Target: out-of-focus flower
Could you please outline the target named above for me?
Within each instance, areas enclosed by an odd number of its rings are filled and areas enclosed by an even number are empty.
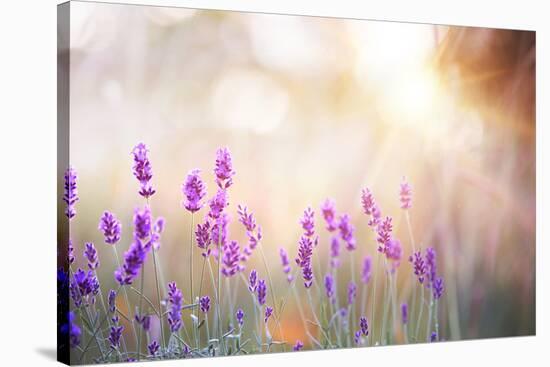
[[[122,285],[127,285],[132,284],[133,280],[137,277],[141,268],[145,261],[148,250],[144,247],[139,239],[134,239],[129,249],[125,252],[124,257],[124,262],[119,269],[116,270],[114,274],[117,281]]]
[[[232,184],[232,176],[235,175],[235,171],[233,171],[232,162],[232,158],[230,153],[228,149],[224,147],[225,148],[219,148],[216,152],[216,156],[215,167],[214,171],[216,178],[216,183],[220,189],[225,189],[229,188]]]
[[[109,292],[108,296],[108,300],[109,312],[111,313],[115,313],[116,309],[116,294],[115,290],[111,289]]]
[[[75,170],[70,167],[65,171],[64,178],[64,191],[63,200],[67,205],[65,213],[70,221],[76,214],[75,203],[79,200],[78,196],[77,183],[77,175]]]
[[[443,278],[439,277],[434,281],[433,288],[433,294],[435,299],[440,299],[444,291],[444,283]]]
[[[256,221],[252,212],[248,212],[248,208],[246,206],[238,205],[238,212],[239,220],[244,226],[246,230],[246,234],[248,238],[248,244],[244,247],[243,252],[241,259],[244,263],[250,257],[257,246],[262,237],[261,227],[255,223]]]
[[[436,342],[437,340],[437,334],[434,330],[434,332],[431,332],[430,337],[430,342]]]
[[[231,241],[224,249],[222,261],[222,272],[224,276],[229,277],[233,276],[239,271],[240,249],[239,244],[235,241]]]
[[[400,190],[399,194],[400,198],[401,208],[405,210],[410,209],[412,206],[412,189],[410,185],[407,181],[405,177],[403,177],[401,182],[400,185]]]
[[[264,323],[267,323],[269,319],[273,312],[273,308],[269,306],[267,306],[265,310]]]
[[[68,244],[68,246],[67,259],[70,266],[75,260],[74,249],[73,245],[72,240],[69,239]]]
[[[312,207],[308,207],[304,212],[303,216],[300,221],[301,226],[304,230],[304,234],[309,237],[312,237],[314,234],[314,211],[310,208]]]
[[[210,209],[208,213],[208,216],[213,219],[219,218],[224,209],[229,205],[227,197],[227,192],[222,189],[218,189],[216,193],[209,201],[209,205]]]
[[[436,278],[437,269],[436,260],[436,252],[434,248],[430,247],[426,249],[426,264],[427,282],[426,286],[429,288],[432,285]]]
[[[264,281],[263,279],[258,281],[257,290],[256,288],[257,294],[257,299],[260,306],[265,304],[266,300],[267,292],[267,286],[265,280]]]
[[[385,253],[387,249],[386,244],[390,241],[393,229],[392,221],[392,217],[386,217],[379,225],[377,229],[377,235],[378,233],[377,242],[379,243],[378,252]]]
[[[368,225],[373,228],[375,228],[379,225],[381,217],[381,213],[379,208],[375,200],[371,190],[368,188],[363,188],[361,198],[362,205],[364,212],[369,218]]]
[[[113,245],[117,243],[120,239],[121,233],[121,225],[120,221],[116,218],[114,214],[107,211],[105,211],[101,217],[100,220],[98,229],[103,233],[105,239],[105,243]]]
[[[324,282],[326,295],[330,302],[334,302],[333,295],[334,297],[334,279],[331,273],[328,273],[325,277]]]
[[[355,300],[357,287],[355,283],[351,281],[350,281],[348,285],[348,305],[352,305],[354,301]]]
[[[333,232],[338,228],[338,224],[336,218],[335,202],[332,200],[327,198],[321,205],[321,212],[324,219],[326,223],[326,228],[329,232]]]
[[[94,270],[98,268],[100,264],[98,257],[97,251],[93,243],[89,242],[85,244],[85,248],[84,255],[87,258],[88,262],[88,267],[90,270]]]
[[[371,277],[372,269],[372,260],[371,256],[365,256],[363,263],[361,274],[361,279],[364,284],[368,283]]]
[[[158,352],[160,348],[160,346],[156,340],[155,340],[149,344],[148,347],[149,354],[154,357]]]
[[[171,332],[177,333],[182,326],[181,313],[183,302],[183,296],[181,291],[177,287],[175,282],[170,282],[172,283],[168,283],[168,301],[170,306],[169,308],[168,317],[167,317]]]
[[[346,248],[348,251],[352,251],[356,249],[356,244],[354,234],[355,227],[350,223],[351,219],[348,214],[344,214],[340,216],[339,224],[340,236],[342,240],[346,242]]]
[[[134,159],[133,173],[139,182],[140,186],[139,194],[144,197],[147,198],[151,197],[156,191],[153,188],[150,182],[153,175],[152,171],[151,164],[148,158],[148,149],[144,143],[140,143],[135,146],[132,152]]]
[[[70,311],[67,314],[67,323],[62,325],[60,328],[61,333],[69,336],[69,343],[71,348],[75,348],[80,345],[81,337],[81,331],[80,327],[76,324],[75,320],[75,316],[74,312]]]
[[[193,213],[201,209],[204,204],[200,201],[206,196],[206,186],[202,180],[200,176],[200,170],[195,169],[189,172],[183,185],[182,186],[182,191],[185,198],[183,202],[183,206],[189,211]]]
[[[244,323],[244,314],[243,310],[239,308],[236,313],[236,316],[235,314],[238,323],[241,328],[243,327]]]
[[[284,248],[280,248],[279,252],[283,269],[284,275],[285,273],[287,277],[287,281],[290,283],[293,279],[293,275],[289,272],[291,272],[291,268],[289,259],[288,254]]]
[[[293,347],[293,351],[298,351],[302,350],[304,345],[302,341],[301,340],[297,340],[294,346]]]
[[[364,336],[368,336],[369,334],[369,328],[368,321],[366,317],[360,317],[360,326],[361,334]]]
[[[401,315],[403,325],[408,323],[408,307],[407,303],[402,303],[401,308]]]
[[[361,330],[357,330],[354,335],[354,341],[356,345],[359,345],[361,342]]]
[[[334,236],[331,238],[330,257],[330,264],[332,268],[338,268],[340,264],[339,258],[338,258],[340,254],[340,242],[338,236]]]

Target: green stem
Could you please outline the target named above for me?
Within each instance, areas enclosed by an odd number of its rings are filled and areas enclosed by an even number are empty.
[[[372,346],[375,342],[374,332],[375,332],[374,324],[376,304],[377,282],[380,264],[380,256],[378,253],[377,260],[377,264],[375,269],[374,270],[374,279],[372,297],[371,319],[372,329],[372,333],[373,337],[370,339],[372,340],[371,344]]]
[[[142,303],[143,299],[144,279],[145,268],[144,263],[141,268],[141,277],[140,294],[139,301],[138,312],[140,319],[142,316]],[[142,331],[142,327],[138,326],[138,335],[137,356],[137,360],[139,361],[141,357],[141,345]]]
[[[122,288],[124,292],[124,296],[126,304],[128,314],[129,316],[131,311],[130,308],[130,304],[128,294],[126,287],[122,287]],[[119,258],[117,248],[116,250],[116,245],[112,245],[112,246],[115,256],[117,264],[117,267],[120,268],[121,266]],[[134,333],[136,345],[137,345],[138,341],[138,337],[136,328],[134,323],[130,322],[131,325]]]
[[[166,347],[163,324],[163,319],[161,315],[162,313],[161,297],[160,293],[160,289],[158,273],[158,269],[156,257],[156,251],[153,247],[153,259],[155,274],[156,289],[157,293],[158,307],[158,313],[160,328],[161,340],[163,351]]]
[[[417,319],[416,324],[415,337],[415,341],[418,341],[418,335],[421,323],[424,306],[425,302],[424,287],[423,285],[421,288],[421,298],[419,310]]]

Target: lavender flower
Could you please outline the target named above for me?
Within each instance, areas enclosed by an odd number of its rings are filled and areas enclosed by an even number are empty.
[[[197,229],[195,232],[197,242],[197,246],[203,251],[202,254],[203,257],[208,257],[211,252],[210,246],[211,242],[211,226],[208,220],[203,224],[197,224]]]
[[[151,212],[148,206],[145,206],[141,212],[139,208],[135,208],[133,220],[134,224],[134,239],[145,240],[151,235],[152,223],[152,219]]]
[[[220,189],[225,189],[229,188],[232,184],[232,177],[235,173],[232,167],[232,158],[230,153],[227,148],[219,148],[216,152],[216,156],[215,167],[214,171],[216,178],[216,183]]]
[[[148,249],[144,247],[139,239],[135,239],[130,246],[128,250],[124,255],[124,262],[119,269],[116,270],[114,274],[116,279],[120,285],[127,285],[132,284],[133,280],[137,277],[138,273],[145,261]]]
[[[356,296],[356,292],[357,288],[356,284],[353,282],[349,282],[348,287],[348,305],[352,305]]]
[[[412,206],[412,189],[410,185],[407,181],[405,177],[403,177],[401,182],[400,185],[400,190],[399,197],[400,195],[401,208],[405,210],[410,209]]]
[[[211,236],[211,242],[224,248],[227,242],[228,234],[229,215],[225,213],[221,213],[217,219],[212,227]],[[214,248],[215,253],[214,254],[217,259],[217,248],[218,247]]]
[[[367,336],[369,335],[369,328],[368,321],[366,317],[360,317],[360,330],[362,335],[366,337]]]
[[[76,214],[75,203],[79,200],[78,196],[77,183],[77,175],[75,170],[70,167],[66,171],[64,177],[64,191],[63,200],[67,205],[65,213],[70,221]]]
[[[168,324],[169,322],[171,332],[177,333],[182,326],[181,314],[183,301],[183,296],[181,291],[177,287],[175,282],[170,282],[172,283],[168,283],[168,301],[170,305],[168,316]]]
[[[334,279],[331,273],[329,273],[325,276],[325,280],[324,282],[325,286],[325,290],[327,298],[332,302],[334,302],[333,295],[334,297]]]
[[[267,325],[268,320],[272,314],[273,312],[273,308],[268,306],[267,306],[265,310],[264,323],[266,323]]]
[[[346,248],[348,251],[352,251],[356,249],[356,244],[354,236],[354,232],[355,228],[350,222],[351,217],[347,214],[345,214],[340,216],[339,227],[340,232],[340,236],[342,240],[346,242]]]
[[[150,181],[152,178],[152,170],[150,162],[147,155],[148,150],[145,144],[141,143],[135,146],[132,152],[134,159],[133,173],[135,177],[136,177],[140,184],[140,189],[139,194],[145,198],[149,198],[156,192],[150,183]]]
[[[284,274],[288,275],[287,276],[287,280],[289,283],[293,280],[293,276],[294,275],[290,274],[291,270],[290,261],[289,262],[288,254],[284,248],[280,248],[279,252],[283,269]]]
[[[336,218],[335,204],[333,200],[327,198],[321,206],[321,212],[324,219],[326,223],[326,228],[329,232],[333,232],[334,231],[338,228],[338,224]]]
[[[150,315],[144,315],[140,317],[140,315],[136,314],[135,317],[136,322],[142,326],[145,332],[148,332],[150,329],[150,323],[151,319]]]
[[[244,314],[243,310],[239,308],[236,313],[236,318],[239,325],[239,327],[241,327],[242,329],[244,322]]]
[[[433,295],[436,300],[440,298],[441,298],[442,295],[444,290],[444,283],[443,278],[439,277],[434,281],[433,286]]]
[[[160,236],[163,230],[165,225],[165,221],[163,217],[158,217],[155,222],[153,226],[153,231],[152,231],[150,239],[149,244],[152,244],[152,246],[155,250],[159,250],[160,248]]]
[[[248,209],[246,206],[238,205],[237,212],[238,212],[239,222],[241,222],[244,226],[247,231],[252,232],[255,230],[256,226],[256,222],[254,216],[254,214],[250,212],[249,214]]]
[[[338,268],[340,264],[340,262],[338,258],[340,254],[340,242],[338,237],[334,235],[331,239],[330,258],[330,264],[332,268]]]
[[[99,290],[99,282],[97,278],[91,270],[86,273],[82,269],[78,269],[74,274],[74,278],[72,283],[69,287],[73,287],[73,292],[80,297],[84,297],[90,295],[96,295]]]
[[[233,276],[239,271],[240,249],[239,244],[235,241],[231,241],[226,247],[223,252],[222,265],[222,272],[224,276],[229,277]]]
[[[210,300],[209,296],[204,296],[200,298],[199,302],[201,311],[204,313],[206,313],[209,311],[210,307]]]
[[[189,212],[193,213],[201,209],[204,204],[200,202],[206,195],[206,187],[200,176],[200,170],[194,169],[188,173],[187,177],[184,184],[182,186],[182,191],[186,199],[183,201],[183,205]]]
[[[69,239],[68,244],[68,246],[67,259],[70,266],[75,260],[73,242],[72,244],[72,240]]]
[[[299,340],[298,339],[293,347],[294,352],[295,351],[299,351],[302,350],[304,345],[302,341]]]
[[[312,207],[307,207],[300,221],[300,223],[305,232],[304,233],[306,236],[311,237],[314,235],[314,211],[310,208]]]
[[[303,234],[299,242],[298,256],[295,261],[302,269],[302,274],[304,281],[304,286],[307,288],[311,287],[313,280],[313,272],[311,264],[311,260],[313,248],[313,241],[308,237]]]
[[[80,344],[81,330],[75,322],[75,314],[70,310],[67,314],[67,323],[62,325],[60,328],[61,333],[69,336],[69,343],[71,348],[75,348]]]
[[[93,243],[89,242],[85,244],[85,248],[84,255],[88,260],[88,266],[90,270],[94,270],[98,268],[100,264],[98,257],[97,251]]]
[[[434,248],[430,247],[426,249],[426,270],[428,283],[427,281],[427,287],[430,287],[435,280],[436,278],[437,269],[436,262],[436,252]]]
[[[392,232],[393,231],[392,218],[387,216],[380,224],[377,229],[377,235],[378,233],[377,241],[379,244],[378,251],[382,253],[386,253],[386,244],[390,241]]]
[[[422,256],[420,251],[415,251],[413,255],[409,257],[409,261],[412,262],[413,266],[414,273],[417,277],[420,284],[424,283],[425,276],[427,269],[426,264],[423,257]]]
[[[120,326],[111,326],[110,331],[110,333],[108,339],[112,348],[115,349],[119,347],[120,345],[120,339],[122,335],[122,332],[124,328],[121,324]]]
[[[400,241],[394,238],[391,238],[386,244],[386,248],[385,252],[387,259],[391,261],[392,263],[392,271],[393,271],[399,266],[402,255],[402,247]]]
[[[208,215],[210,218],[215,219],[219,218],[224,209],[229,205],[226,190],[218,189],[215,195],[209,201],[209,205],[210,209]]]
[[[361,341],[361,330],[357,330],[354,335],[354,341],[356,345],[360,345]]]
[[[430,335],[430,342],[436,342],[437,340],[437,334],[436,332],[432,332]]]
[[[362,195],[361,199],[363,208],[365,214],[370,217],[368,223],[369,227],[375,228],[380,224],[381,213],[379,208],[370,189],[366,188],[362,190]]]
[[[156,340],[154,341],[148,345],[148,349],[149,353],[151,356],[155,356],[158,352],[160,348],[160,346]]]
[[[361,275],[361,279],[364,284],[368,283],[371,277],[372,267],[372,260],[371,256],[366,256],[363,261],[363,265]]]
[[[105,211],[100,219],[99,225],[98,229],[102,232],[105,238],[105,243],[113,245],[117,243],[120,239],[121,231],[121,225],[120,221],[116,218],[114,214],[107,211]]]
[[[239,222],[243,224],[246,230],[246,234],[248,238],[248,245],[244,248],[243,253],[241,260],[245,261],[251,256],[253,251],[257,246],[262,237],[261,227],[257,225],[253,214],[248,212],[248,208],[239,204],[238,209]]]
[[[264,281],[263,279],[258,281],[257,290],[256,288],[257,294],[257,299],[260,306],[265,304],[266,300],[267,292],[267,286],[265,280]]]
[[[253,269],[250,273],[249,278],[249,283],[248,287],[249,291],[253,293],[256,292],[257,286],[257,274],[256,270]]]
[[[402,322],[403,324],[407,324],[408,322],[408,306],[406,303],[402,303],[401,308],[401,312]]]
[[[111,289],[109,292],[108,296],[108,300],[109,312],[111,313],[115,313],[116,309],[116,294],[115,290]]]

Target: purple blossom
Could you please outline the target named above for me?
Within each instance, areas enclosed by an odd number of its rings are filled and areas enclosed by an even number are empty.
[[[246,230],[246,234],[248,238],[248,245],[244,248],[243,253],[241,260],[245,261],[251,256],[253,251],[257,246],[262,237],[261,227],[257,225],[254,216],[252,212],[248,213],[248,208],[239,204],[238,209],[239,222],[243,224]]]
[[[99,291],[99,282],[97,278],[91,270],[86,273],[82,269],[78,269],[74,274],[74,279],[70,286],[73,292],[71,292],[73,299],[77,304],[78,298],[77,297],[75,301],[75,296],[78,297],[84,297],[90,295],[96,295]]]
[[[193,213],[201,209],[204,204],[200,202],[206,195],[206,186],[202,180],[200,176],[200,170],[194,169],[188,173],[187,177],[184,184],[182,186],[182,191],[186,199],[183,201],[183,205],[189,212]]]
[[[436,252],[434,248],[430,247],[426,249],[426,256],[425,254],[426,262],[426,270],[428,283],[427,281],[427,287],[430,287],[433,282],[435,281],[436,277],[437,270],[436,261]]]
[[[88,267],[90,270],[94,270],[98,268],[100,264],[98,257],[97,251],[93,243],[89,242],[85,244],[85,248],[84,255],[88,260]]]
[[[401,308],[401,312],[402,322],[403,324],[407,324],[408,322],[408,307],[407,303],[402,303]]]
[[[222,272],[224,276],[229,277],[234,276],[239,270],[240,251],[240,247],[236,241],[231,241],[224,249],[222,260]]]
[[[249,278],[249,283],[248,287],[249,291],[253,293],[256,292],[257,287],[257,283],[258,277],[257,279],[257,274],[256,270],[253,269],[250,273]]]
[[[116,298],[117,294],[116,294],[115,290],[111,289],[109,292],[108,297],[108,301],[109,311],[110,313],[114,313],[116,310]]]
[[[405,177],[403,177],[401,182],[400,185],[400,190],[399,194],[400,198],[401,208],[405,210],[410,209],[412,206],[412,189],[410,185],[407,181]]]
[[[238,205],[238,211],[237,209],[239,220],[244,226],[247,231],[252,232],[255,230],[256,226],[256,222],[254,216],[254,214],[248,212],[248,208],[246,206]]]
[[[340,254],[340,242],[338,236],[334,236],[331,238],[330,259],[331,257],[330,262],[331,267],[335,268],[339,268],[340,262],[338,258]]]
[[[392,271],[394,271],[399,265],[401,260],[402,254],[402,247],[400,241],[394,238],[392,238],[386,243],[386,247],[385,252],[387,259],[391,261],[392,263]]]
[[[368,321],[366,317],[360,317],[360,330],[362,335],[366,337],[367,336],[369,335],[369,328]]]
[[[148,332],[150,329],[150,323],[151,319],[150,315],[145,315],[140,317],[140,315],[136,314],[135,317],[136,322],[142,326],[144,330],[144,331]]]
[[[208,257],[211,252],[210,246],[211,242],[211,226],[208,220],[203,224],[197,224],[197,228],[195,232],[197,242],[197,246],[202,250],[202,257]]]
[[[291,268],[289,259],[287,251],[283,248],[280,248],[279,255],[280,253],[281,263],[283,268],[283,272],[287,275],[287,281],[290,283],[293,279],[293,275],[289,272],[291,272]]]
[[[444,291],[444,283],[443,278],[439,277],[434,281],[433,286],[433,295],[436,300],[440,298],[441,298],[442,295]]]
[[[140,189],[139,194],[144,197],[147,198],[151,197],[156,191],[155,191],[150,183],[153,175],[152,172],[151,164],[148,158],[148,150],[145,144],[141,143],[135,146],[132,152],[134,160],[133,173],[135,177],[136,177],[140,184]]]
[[[210,211],[209,209],[208,215],[210,218],[215,219],[219,218],[224,209],[229,205],[226,190],[218,189],[216,193],[209,201],[209,205]]]
[[[334,279],[331,273],[328,273],[325,277],[324,282],[325,286],[325,290],[327,298],[332,302],[334,302],[334,297],[333,299],[334,293]]]
[[[386,244],[390,241],[392,232],[393,231],[392,218],[387,216],[379,225],[377,229],[377,235],[378,233],[377,241],[379,244],[378,251],[382,253],[386,253]]]
[[[340,216],[339,226],[340,234],[341,239],[346,243],[346,248],[348,251],[352,251],[356,249],[356,244],[354,236],[354,232],[355,228],[350,222],[351,218],[348,214],[344,214]]]
[[[116,270],[114,274],[116,279],[120,285],[127,285],[132,284],[133,280],[137,277],[138,273],[145,261],[148,250],[147,248],[143,246],[141,240],[135,239],[130,246],[130,248],[125,252],[124,257],[124,262],[120,268]]]
[[[300,221],[300,223],[303,229],[306,236],[311,237],[314,235],[314,211],[310,208],[312,207],[307,207]]]
[[[372,260],[371,256],[365,256],[363,263],[361,274],[361,279],[364,284],[368,283],[371,277],[372,271]]]
[[[359,345],[361,342],[361,330],[357,330],[354,335],[354,341],[356,345]]]
[[[297,340],[294,346],[293,347],[293,351],[298,351],[302,350],[304,345],[302,341],[301,340]]]
[[[68,244],[68,246],[67,259],[70,266],[75,260],[74,249],[73,245],[72,240],[69,239]]]
[[[75,203],[79,200],[78,196],[77,183],[77,174],[75,170],[70,167],[65,171],[64,178],[64,191],[63,200],[67,205],[65,213],[70,221],[76,214]]]
[[[381,217],[382,217],[381,211],[378,205],[375,205],[373,209],[372,215],[368,222],[368,225],[372,228],[377,228],[381,221]]]
[[[70,311],[67,314],[67,323],[62,325],[60,328],[61,333],[69,336],[69,343],[71,348],[77,347],[80,343],[81,331],[80,327],[76,324],[75,320],[75,316],[74,312]]]
[[[218,245],[222,248],[224,248],[227,242],[228,234],[229,215],[223,212],[216,220],[212,227],[211,234],[211,239],[212,243]],[[217,247],[213,250],[216,251],[214,254],[217,259]]]
[[[137,207],[134,212],[133,223],[134,221],[134,239],[145,240],[151,235],[152,223],[152,218],[150,208],[146,205],[141,212]]]
[[[200,298],[199,302],[201,311],[204,313],[206,313],[209,311],[210,307],[210,300],[209,296],[204,296]]]
[[[366,188],[362,190],[361,200],[364,212],[369,217],[368,226],[375,228],[380,224],[381,213],[379,208],[370,189]]]
[[[114,214],[107,211],[105,211],[101,217],[100,220],[98,229],[102,232],[105,238],[105,243],[113,245],[117,243],[120,239],[121,233],[121,225],[120,221],[116,218]]]
[[[430,342],[436,342],[437,340],[437,334],[435,331],[431,333],[430,336]]]
[[[148,345],[148,349],[149,353],[151,356],[155,356],[158,352],[160,348],[160,346],[156,340],[153,341],[153,342]]]
[[[267,286],[265,280],[264,281],[263,279],[258,281],[257,290],[256,288],[257,294],[257,299],[260,306],[265,304],[266,300],[267,292]]]
[[[324,219],[326,223],[326,228],[329,232],[333,232],[338,228],[338,224],[336,219],[335,202],[332,200],[327,198],[321,206],[321,212]]]
[[[122,330],[123,332],[124,328],[122,325],[117,326],[115,325],[116,326],[111,326],[110,331],[110,333],[108,339],[112,348],[115,349],[119,347],[120,345],[120,339],[122,335]]]
[[[348,285],[348,305],[352,305],[356,296],[357,287],[355,283],[351,281]]]
[[[168,321],[170,328],[171,332],[177,333],[182,326],[181,314],[183,301],[183,296],[181,291],[177,287],[175,282],[170,282],[172,283],[168,283],[168,300],[169,304]]]
[[[267,306],[265,310],[264,323],[267,323],[269,319],[273,312],[273,308],[269,306]]]
[[[422,256],[420,251],[415,251],[413,255],[409,257],[409,261],[412,262],[413,266],[414,273],[417,277],[420,284],[424,283],[425,276],[427,269],[426,264],[423,257]]]
[[[155,222],[153,226],[153,231],[152,231],[149,244],[152,244],[153,248],[156,250],[160,249],[160,236],[163,230],[165,225],[165,221],[163,217],[158,217]]]
[[[243,327],[244,321],[244,314],[243,310],[239,308],[236,313],[235,315],[238,323],[241,328]]]
[[[216,183],[220,189],[225,189],[229,188],[232,184],[232,177],[235,173],[232,167],[232,158],[230,153],[227,148],[219,148],[216,152],[216,156],[215,167],[214,171],[216,178]]]
[[[312,253],[313,249],[313,243],[310,237],[303,235],[302,236],[299,242],[298,256],[295,261],[300,266],[302,270],[302,274],[304,281],[304,285],[306,288],[310,288],[313,282],[313,272],[311,262]]]

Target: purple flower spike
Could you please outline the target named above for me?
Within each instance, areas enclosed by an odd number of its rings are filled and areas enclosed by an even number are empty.
[[[130,246],[128,250],[124,255],[124,262],[120,268],[116,270],[114,274],[116,279],[120,285],[127,285],[132,284],[133,280],[137,277],[138,273],[145,261],[148,249],[144,247],[139,239],[135,239]]]
[[[216,159],[214,172],[216,177],[216,183],[220,189],[225,189],[229,188],[232,184],[232,177],[235,173],[232,167],[232,158],[230,153],[227,148],[221,148],[216,151]]]
[[[325,286],[325,290],[327,298],[332,302],[334,302],[333,295],[334,297],[334,279],[331,273],[329,273],[325,276],[325,280],[324,282]]]
[[[253,293],[256,292],[257,286],[257,274],[256,270],[252,270],[250,273],[249,278],[249,283],[248,287],[249,291]]]
[[[410,185],[407,181],[405,177],[403,177],[401,182],[400,185],[400,192],[399,194],[400,198],[401,208],[405,210],[410,209],[412,206],[412,189]]]
[[[314,211],[310,208],[312,207],[308,207],[304,212],[303,216],[300,221],[300,223],[305,232],[304,234],[309,237],[312,237],[314,234]]]
[[[177,333],[182,326],[181,314],[183,301],[183,296],[181,291],[177,287],[175,282],[170,282],[172,283],[168,283],[168,301],[170,306],[168,314],[168,321],[170,328],[171,332]]]
[[[403,324],[407,324],[408,322],[408,307],[407,303],[403,303],[401,306],[401,310],[402,322]]]
[[[67,313],[67,323],[62,325],[60,328],[61,333],[69,336],[69,340],[70,348],[75,348],[80,345],[81,337],[81,330],[75,322],[75,314],[71,311]]]
[[[368,283],[371,277],[372,269],[372,260],[371,256],[366,256],[363,261],[363,265],[361,275],[361,279],[364,284]]]
[[[265,310],[264,324],[265,323],[267,324],[268,321],[273,312],[273,308],[268,306],[267,306]]]
[[[202,180],[200,176],[200,170],[196,169],[190,171],[186,178],[185,182],[182,186],[182,191],[186,199],[183,201],[183,205],[189,212],[193,213],[201,209],[204,204],[200,202],[206,195],[206,186]]]
[[[367,336],[369,335],[369,328],[368,321],[366,317],[360,317],[360,330],[362,335],[366,337]]]
[[[204,296],[200,298],[199,302],[201,311],[204,313],[206,313],[209,311],[210,307],[210,300],[209,296]]]
[[[235,241],[231,241],[226,247],[223,252],[222,265],[222,272],[224,276],[229,277],[233,276],[239,271],[240,249],[239,244]]]
[[[326,228],[329,232],[333,232],[334,231],[338,228],[338,224],[336,218],[335,203],[334,201],[330,199],[326,199],[324,203],[321,206],[321,212],[324,219],[326,223]]]
[[[279,255],[280,253],[281,263],[283,268],[283,272],[287,275],[287,281],[290,283],[293,279],[293,275],[289,272],[291,272],[291,268],[289,259],[287,251],[283,248],[280,248]]]
[[[426,249],[426,265],[427,271],[426,269],[428,283],[427,281],[427,287],[430,287],[435,280],[436,278],[437,269],[436,262],[436,252],[434,248],[430,247]]]
[[[136,314],[135,317],[136,322],[142,326],[144,331],[147,332],[150,330],[151,323],[150,325],[151,318],[150,315],[145,315],[140,317],[140,315]]]
[[[220,189],[218,189],[214,197],[210,198],[209,205],[210,209],[208,215],[210,218],[215,219],[219,218],[225,208],[229,205],[227,197],[227,191]]]
[[[338,258],[340,254],[340,242],[338,236],[333,236],[331,240],[330,257],[331,257],[330,262],[331,267],[335,268],[339,268],[340,262]]]
[[[214,249],[216,253],[214,254],[217,260],[217,248],[218,245],[224,248],[227,242],[228,234],[229,215],[225,213],[221,213],[221,214],[216,220],[212,228],[211,235],[211,239],[212,243],[216,245]]]
[[[385,253],[388,260],[392,261],[392,271],[396,271],[395,270],[399,265],[401,260],[402,254],[402,247],[400,241],[394,238],[390,239],[386,244],[386,248]]]
[[[69,239],[68,244],[68,246],[67,259],[70,266],[75,260],[74,249],[72,242],[73,241]]]
[[[360,345],[361,341],[361,330],[357,330],[354,335],[354,341],[356,345]]]
[[[244,324],[244,314],[243,310],[239,308],[236,313],[236,318],[239,325],[239,327],[241,327],[242,328]]]
[[[258,281],[257,290],[256,288],[257,294],[257,299],[260,306],[265,304],[266,300],[267,292],[267,286],[265,280],[264,281],[263,279]]]
[[[381,245],[377,248],[379,252],[384,253],[386,252],[386,244],[390,241],[392,232],[393,231],[392,218],[390,217],[386,217],[377,228],[377,235],[378,233],[377,242]]]
[[[120,345],[120,339],[122,335],[122,332],[124,328],[121,324],[120,326],[113,326],[110,328],[110,332],[109,337],[108,339],[112,348],[115,349],[119,347]]]
[[[375,208],[376,204],[374,197],[372,193],[369,188],[364,188],[362,191],[361,200],[363,208],[365,214],[369,216],[373,214],[373,209]]]
[[[78,196],[77,183],[77,175],[75,170],[69,167],[66,171],[64,177],[64,191],[63,200],[67,205],[65,213],[70,221],[76,214],[75,203],[79,200]]]
[[[90,270],[94,270],[98,268],[100,264],[98,257],[97,251],[93,243],[89,242],[85,244],[86,249],[85,247],[84,255],[88,260],[88,267]]]
[[[139,194],[145,198],[149,198],[156,192],[153,188],[150,182],[153,176],[152,171],[151,164],[148,158],[148,150],[145,144],[140,143],[136,146],[135,146],[132,152],[134,159],[133,173],[135,177],[136,177],[140,184],[140,189]]]
[[[111,289],[109,292],[108,299],[109,312],[113,314],[116,310],[116,294],[115,290]]]
[[[436,332],[432,332],[430,336],[430,342],[436,342],[437,340],[437,334]]]
[[[409,261],[412,262],[413,266],[414,273],[417,277],[420,284],[424,283],[425,276],[427,269],[424,259],[422,256],[420,251],[416,251],[410,258],[409,256]]]
[[[294,346],[293,345],[293,350],[296,351],[298,351],[302,350],[304,345],[302,341],[301,340],[297,340]]]
[[[439,277],[434,281],[433,288],[433,293],[435,300],[440,299],[444,291],[444,283],[443,278]]]
[[[257,225],[253,213],[249,212],[246,206],[238,205],[238,211],[239,221],[243,224],[246,230],[246,234],[248,238],[248,245],[244,248],[243,253],[241,260],[245,261],[251,256],[253,251],[257,246],[262,237],[261,227]]]
[[[156,356],[160,348],[160,346],[156,340],[154,341],[148,345],[148,350],[150,355],[152,356]]]
[[[120,221],[116,218],[114,214],[107,211],[105,211],[100,219],[99,225],[98,229],[102,232],[105,238],[105,243],[113,245],[117,243],[120,239],[121,231],[121,225]]]
[[[348,287],[348,305],[352,305],[354,301],[355,300],[357,287],[355,283],[353,282],[349,282]]]
[[[342,240],[346,242],[346,248],[348,251],[352,251],[356,249],[356,244],[354,236],[354,232],[355,228],[350,222],[351,218],[348,214],[340,215],[339,228],[340,232],[340,236]]]
[[[148,206],[145,206],[142,212],[137,208],[135,209],[134,214],[133,223],[134,221],[134,239],[145,240],[150,236],[152,227],[151,228],[152,223],[152,219],[151,212]]]
[[[298,256],[295,261],[300,266],[302,270],[302,274],[304,281],[304,285],[306,288],[310,288],[312,284],[313,280],[313,271],[311,263],[311,260],[313,248],[313,243],[310,237],[303,235],[302,236],[299,243]]]
[[[210,246],[211,242],[211,236],[210,238],[211,230],[211,226],[208,220],[203,224],[197,224],[197,228],[195,232],[197,242],[197,246],[203,251],[202,254],[203,257],[208,257],[211,252]]]

